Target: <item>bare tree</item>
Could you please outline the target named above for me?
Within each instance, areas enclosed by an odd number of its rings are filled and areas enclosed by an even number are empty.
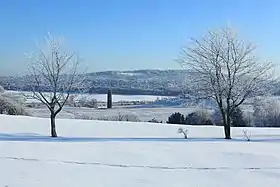
[[[272,81],[272,73],[273,67],[271,63],[261,63],[257,58],[255,54],[256,47],[251,43],[248,43],[238,38],[236,32],[230,28],[223,28],[215,31],[211,31],[204,37],[200,39],[196,39],[192,38],[190,46],[183,46],[181,50],[181,55],[178,61],[183,67],[188,69],[188,89],[192,91],[198,98],[213,98],[216,102],[221,114],[223,122],[225,137],[227,139],[231,139],[230,129],[232,120],[231,115],[236,108],[242,104],[247,98],[262,94],[269,89],[269,81]]]
[[[82,82],[81,76],[78,72],[79,59],[77,55],[68,53],[63,50],[62,45],[62,40],[55,37],[49,34],[46,38],[44,47],[39,47],[37,52],[29,57],[31,62],[28,70],[31,77],[31,82],[29,86],[32,90],[32,97],[38,100],[42,103],[48,108],[50,112],[51,130],[51,137],[57,137],[55,118],[60,113],[67,101],[72,91],[75,89],[81,88]]]

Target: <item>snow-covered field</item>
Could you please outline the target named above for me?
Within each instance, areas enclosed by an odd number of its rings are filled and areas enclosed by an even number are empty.
[[[58,114],[57,118],[72,119],[98,119],[102,117],[109,117],[121,115],[132,115],[137,116],[137,118],[141,121],[148,121],[154,118],[158,120],[159,121],[163,121],[165,122],[171,114],[175,112],[179,112],[185,115],[194,111],[195,110],[194,106],[192,109],[191,107],[187,108],[152,108],[124,108],[102,109],[81,108],[75,107],[67,107],[67,106],[63,108],[63,110]],[[46,107],[42,107],[40,108],[28,108],[27,111],[31,116],[48,118],[50,114],[49,115],[49,111]]]
[[[113,94],[113,96],[112,97],[114,102],[127,101],[125,102],[136,101],[154,101],[158,99],[169,98],[171,97],[167,96],[163,96],[147,95],[119,95]],[[107,95],[105,94],[77,94],[77,99],[81,98],[82,97],[93,98],[97,100],[99,102],[106,102],[107,100]],[[23,94],[27,96],[31,96],[32,94],[33,93],[29,92],[11,91],[6,91],[7,93],[12,94],[16,96],[23,96]],[[32,98],[28,98],[26,101],[27,103],[38,102],[40,102],[37,100]],[[46,92],[45,94],[47,94]]]
[[[242,128],[234,128],[232,132],[234,139],[229,141],[223,140],[223,129],[219,127],[192,127],[188,126],[190,139],[183,139],[181,135],[177,133],[178,126],[172,125],[141,123],[89,121],[62,119],[57,120],[58,134],[62,137],[54,139],[48,137],[49,129],[49,120],[45,119],[26,117],[15,117],[0,115],[0,186],[17,187],[53,187],[58,186],[77,187],[181,187],[185,186],[196,187],[250,187],[279,186],[280,180],[280,129],[248,128],[252,135],[251,142],[244,141]]]

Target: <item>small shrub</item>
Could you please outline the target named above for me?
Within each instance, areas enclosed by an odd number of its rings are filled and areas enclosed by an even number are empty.
[[[112,116],[99,116],[97,119],[97,120],[104,121],[114,121]]]
[[[92,98],[93,99],[88,100],[86,103],[85,107],[92,108],[98,108],[98,103],[96,99]]]
[[[178,133],[182,133],[183,134],[185,139],[189,138],[188,137],[188,129],[184,130],[183,128],[179,128],[178,131]]]
[[[170,124],[185,124],[185,120],[184,115],[178,112],[176,112],[172,114],[168,119],[167,123]]]
[[[86,115],[78,115],[80,116],[75,116],[75,119],[88,120],[94,120],[94,118]]]
[[[115,117],[117,118],[116,121],[126,121],[135,122],[139,122],[140,121],[136,115],[131,114],[127,114],[123,115],[119,113],[119,115]]]
[[[248,132],[248,130],[244,129],[243,128],[244,138],[246,141],[251,141],[251,134],[252,133]]]
[[[213,125],[213,123],[211,119],[210,120],[210,116],[206,110],[200,110],[193,112],[189,114],[186,118],[186,124],[191,125]]]
[[[150,123],[162,123],[162,121],[159,121],[154,118],[153,119],[148,121]]]
[[[98,102],[97,100],[93,98],[89,98],[85,96],[80,98],[76,100],[75,101],[75,97],[76,96],[72,95],[68,98],[67,103],[68,106],[77,107],[81,107],[94,108],[98,108]]]
[[[120,112],[118,115],[114,116],[104,116],[98,117],[98,120],[107,121],[123,121],[138,122],[140,121],[137,116],[136,116],[132,114],[128,114],[122,115]]]
[[[15,115],[28,115],[23,104],[19,102],[14,101],[12,98],[7,97],[3,95],[0,95],[0,114]]]

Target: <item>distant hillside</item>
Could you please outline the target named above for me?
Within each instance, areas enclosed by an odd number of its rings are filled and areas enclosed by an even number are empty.
[[[158,95],[175,96],[181,93],[182,89],[182,83],[184,79],[184,75],[187,71],[179,70],[137,70],[133,71],[114,71],[96,72],[87,74],[87,78],[91,84],[90,88],[89,93],[98,93],[102,94],[107,93],[108,88],[111,88],[115,94],[140,95]],[[31,79],[26,76],[24,77],[0,77],[0,85],[3,85],[4,88],[10,90],[19,90],[30,91],[26,83]],[[47,90],[48,92],[47,88],[43,88]]]

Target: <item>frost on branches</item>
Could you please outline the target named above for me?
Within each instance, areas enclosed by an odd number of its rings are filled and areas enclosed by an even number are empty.
[[[254,120],[254,126],[259,127],[280,127],[280,103],[279,99],[271,97],[267,98],[269,97],[263,98],[258,97],[254,99],[253,107],[254,113],[253,112]]]
[[[30,62],[29,71],[29,75],[32,81],[28,85],[32,90],[32,97],[38,100],[42,103],[48,108],[50,112],[51,126],[51,137],[57,137],[55,122],[55,118],[62,109],[66,103],[69,98],[70,94],[84,87],[84,79],[82,75],[78,73],[79,61],[78,55],[72,54],[67,53],[63,47],[62,40],[54,37],[49,34],[45,41],[44,45],[38,49],[35,53],[29,56]]]
[[[273,81],[272,71],[274,66],[269,62],[262,62],[256,57],[255,52],[256,47],[252,43],[248,43],[238,38],[236,32],[229,28],[222,28],[222,29],[211,31],[204,37],[199,39],[191,39],[191,44],[182,48],[179,63],[191,73],[188,74],[186,86],[195,97],[202,99],[211,97],[215,100],[221,113],[224,128],[225,138],[227,139],[231,139],[230,127],[232,121],[230,117],[233,111],[247,99],[256,95],[262,95],[266,93],[270,90],[270,81]]]

